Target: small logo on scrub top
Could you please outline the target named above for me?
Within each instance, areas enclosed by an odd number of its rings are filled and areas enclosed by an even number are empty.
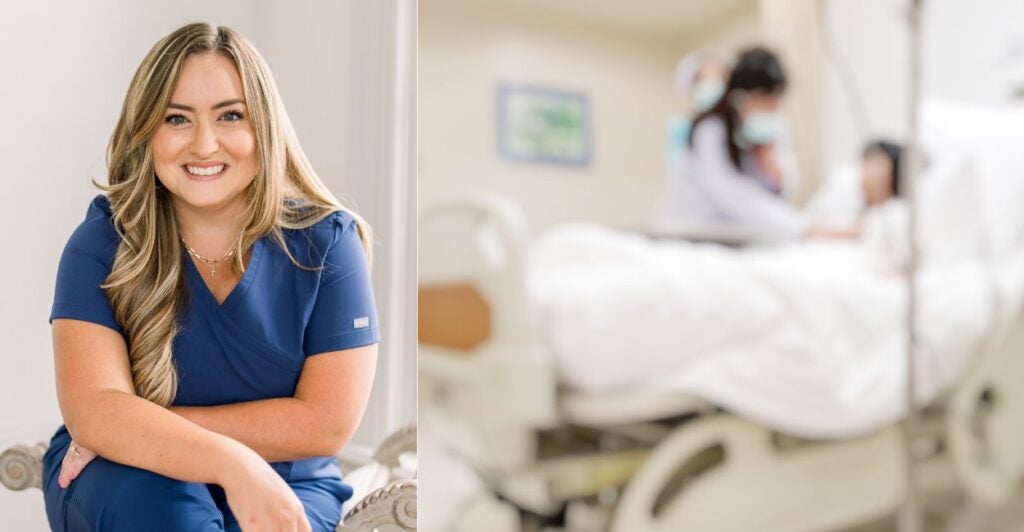
[[[353,320],[353,327],[356,329],[367,328],[369,325],[369,318],[364,316],[365,317],[358,317]]]

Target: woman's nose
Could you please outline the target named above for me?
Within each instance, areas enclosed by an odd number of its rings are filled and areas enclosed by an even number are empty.
[[[219,141],[213,127],[210,125],[200,121],[195,129],[195,133],[190,146],[190,151],[199,158],[206,158],[211,156],[219,150]]]

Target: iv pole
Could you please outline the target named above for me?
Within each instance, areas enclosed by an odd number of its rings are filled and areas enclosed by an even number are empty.
[[[921,532],[923,523],[916,477],[915,453],[913,449],[914,437],[917,428],[916,411],[916,354],[918,343],[916,327],[917,307],[917,297],[916,276],[918,268],[917,227],[917,175],[919,167],[919,133],[918,128],[920,89],[920,52],[922,0],[910,0],[911,5],[908,14],[910,49],[909,59],[910,63],[908,114],[909,125],[906,154],[903,158],[901,172],[905,177],[908,211],[908,239],[909,243],[907,273],[907,307],[906,318],[907,334],[906,357],[906,395],[907,411],[903,426],[905,461],[905,499],[899,511],[898,524],[899,532]]]
[[[905,151],[906,155],[902,159],[900,173],[905,177],[903,181],[904,191],[909,207],[907,228],[909,248],[908,252],[906,293],[907,307],[905,316],[907,332],[905,371],[906,375],[906,414],[902,427],[905,468],[903,472],[905,487],[905,498],[898,511],[898,532],[922,532],[923,524],[916,475],[916,466],[913,448],[914,436],[917,430],[916,397],[916,354],[918,342],[916,327],[917,304],[916,276],[918,268],[916,189],[916,181],[920,158],[918,122],[920,93],[920,54],[921,21],[923,0],[909,0],[908,21],[910,74],[908,84],[908,134]],[[827,23],[822,12],[819,8],[820,43],[827,57],[836,68],[863,138],[868,128],[868,116],[864,102],[847,63],[839,53],[835,43],[828,38]]]

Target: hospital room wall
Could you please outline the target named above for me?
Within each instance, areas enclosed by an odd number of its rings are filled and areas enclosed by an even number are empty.
[[[420,163],[420,206],[466,192],[488,192],[509,195],[523,206],[532,232],[563,222],[586,221],[625,227],[645,226],[664,184],[664,136],[668,116],[672,111],[671,75],[677,56],[671,46],[607,28],[587,27],[514,9],[479,8],[470,3],[435,2],[420,13],[419,73],[421,106]],[[505,162],[499,157],[496,136],[496,89],[502,81],[581,91],[589,96],[592,127],[592,158],[586,167]]]
[[[909,68],[908,33],[905,17],[907,1],[902,0],[825,0],[825,17],[838,53],[845,59],[856,82],[855,87],[862,95],[870,126],[861,132],[847,93],[851,87],[843,84],[833,65],[825,70],[826,84],[823,117],[823,135],[828,141],[823,148],[823,167],[830,168],[854,158],[866,137],[881,135],[904,141],[907,130]],[[1024,86],[1024,30],[1024,4],[1015,0],[987,0],[983,2],[964,2],[957,0],[928,0],[924,5],[921,76],[923,97],[989,104],[1007,103],[1016,87]]]

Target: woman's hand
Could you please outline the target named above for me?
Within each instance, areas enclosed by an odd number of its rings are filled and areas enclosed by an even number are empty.
[[[771,181],[771,185],[777,190],[781,190],[783,185],[783,172],[773,145],[767,145],[763,146],[755,146],[754,151],[755,157],[759,170]]]
[[[226,475],[221,484],[224,489],[229,506],[236,517],[243,532],[310,532],[311,528],[301,502],[290,487],[270,465],[251,449],[247,449]]]
[[[77,444],[72,440],[62,461],[61,471],[59,475],[58,482],[61,488],[67,488],[70,484],[93,459],[97,457],[96,453]]]
[[[822,238],[848,240],[858,239],[861,235],[861,228],[856,226],[855,227],[845,228],[811,227],[806,231],[804,236],[807,238]]]

